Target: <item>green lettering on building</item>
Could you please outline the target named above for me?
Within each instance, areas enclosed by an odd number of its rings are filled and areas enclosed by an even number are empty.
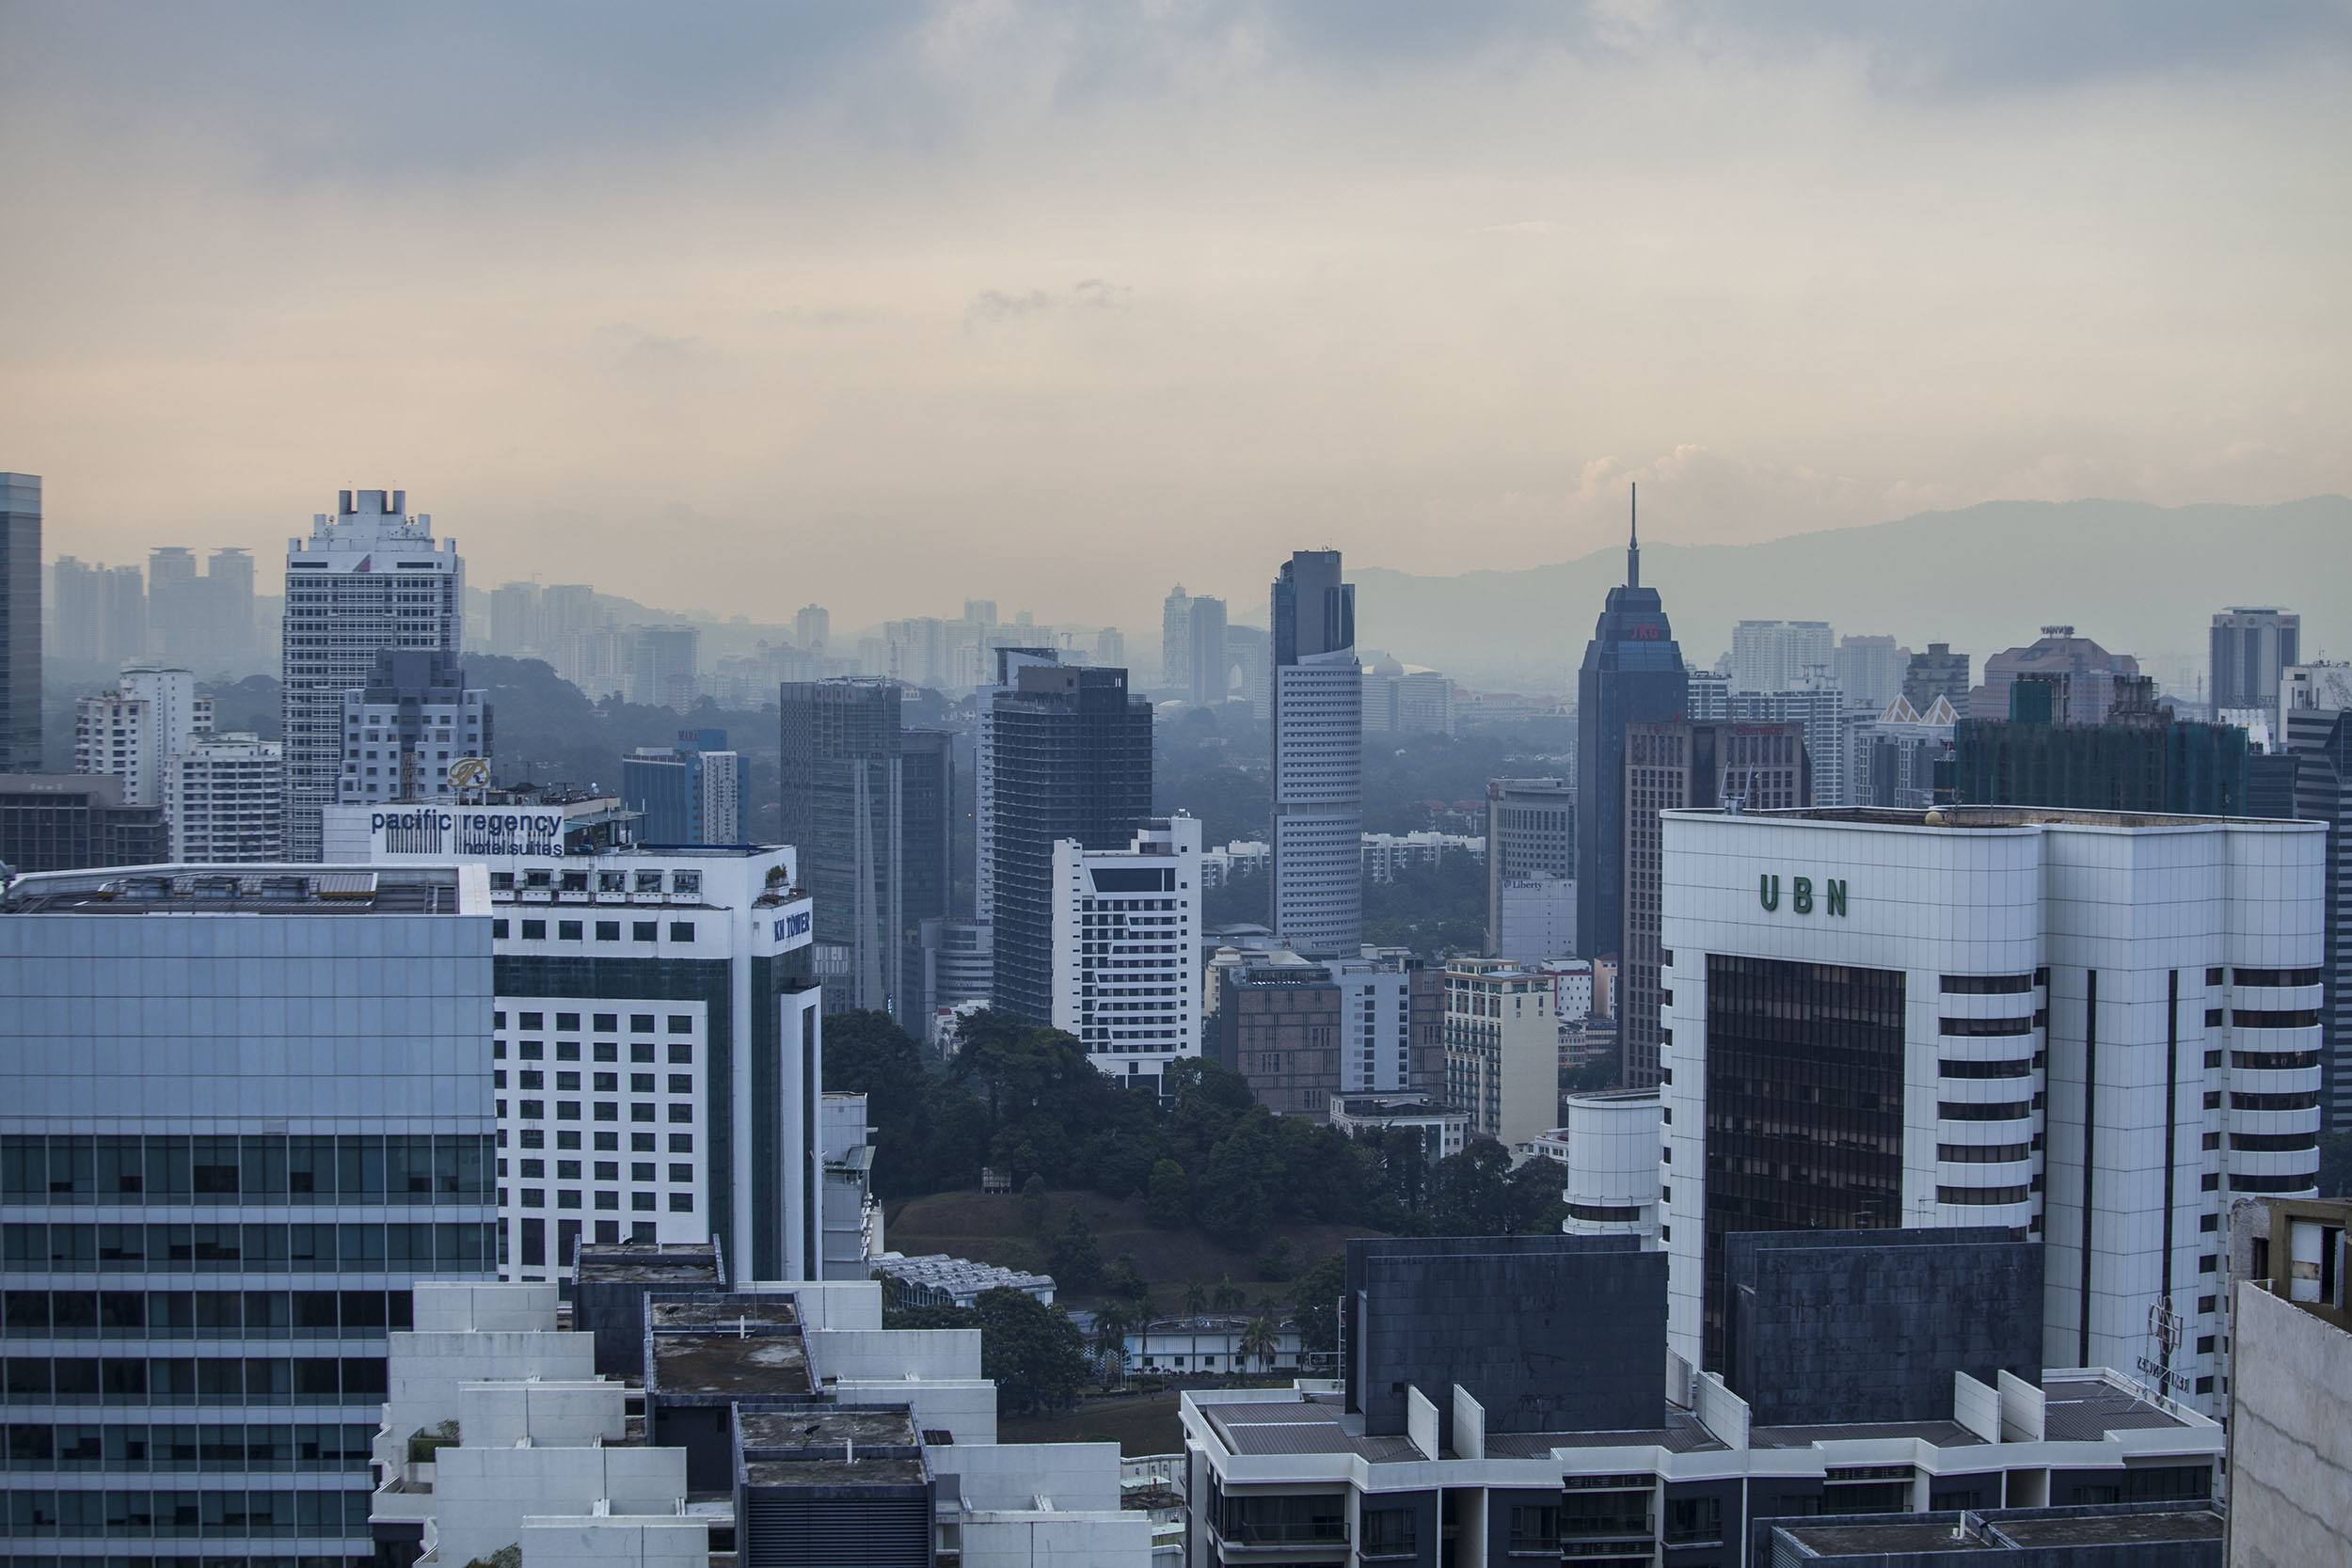
[[[1790,879],[1790,907],[1792,912],[1802,915],[1813,913],[1816,906],[1816,884],[1810,877],[1795,876]],[[1827,915],[1843,919],[1848,913],[1848,884],[1846,879],[1825,879],[1820,884]],[[1767,911],[1776,911],[1780,906],[1781,879],[1779,874],[1760,873],[1758,882],[1760,906]]]
[[[1763,909],[1769,911],[1776,910],[1779,902],[1779,877],[1772,874],[1759,874],[1759,900]]]

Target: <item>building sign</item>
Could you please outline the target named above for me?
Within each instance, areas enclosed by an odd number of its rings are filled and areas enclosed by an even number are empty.
[[[421,806],[371,812],[370,824],[374,854],[471,857],[561,856],[564,852],[565,817],[562,812],[532,807],[485,808]]]
[[[808,934],[811,927],[811,911],[802,910],[785,914],[774,922],[773,940],[779,942]]]
[[[1797,876],[1789,879],[1789,901],[1791,912],[1802,915],[1814,914],[1817,905],[1815,882],[1810,877]],[[1848,911],[1847,881],[1842,879],[1825,879],[1821,884],[1821,902],[1828,916],[1844,918]],[[1759,874],[1759,902],[1766,911],[1776,911],[1782,902],[1782,878],[1777,874]]]

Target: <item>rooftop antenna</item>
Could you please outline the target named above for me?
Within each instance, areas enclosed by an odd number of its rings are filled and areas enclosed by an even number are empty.
[[[1629,499],[1630,525],[1628,567],[1628,588],[1639,588],[1638,502],[1638,481],[1629,483]]]

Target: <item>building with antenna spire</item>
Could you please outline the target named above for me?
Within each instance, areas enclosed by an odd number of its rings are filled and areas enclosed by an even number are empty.
[[[1688,674],[1658,592],[1640,585],[1637,488],[1631,499],[1626,583],[1610,592],[1583,657],[1578,682],[1577,829],[1578,904],[1577,938],[1580,956],[1595,958],[1621,951],[1623,928],[1626,735],[1629,723],[1678,720],[1684,712]]]

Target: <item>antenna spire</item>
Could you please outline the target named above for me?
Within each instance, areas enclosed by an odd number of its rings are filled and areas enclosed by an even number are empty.
[[[1630,527],[1628,558],[1628,587],[1639,587],[1638,498],[1638,482],[1632,482],[1629,486]]]

